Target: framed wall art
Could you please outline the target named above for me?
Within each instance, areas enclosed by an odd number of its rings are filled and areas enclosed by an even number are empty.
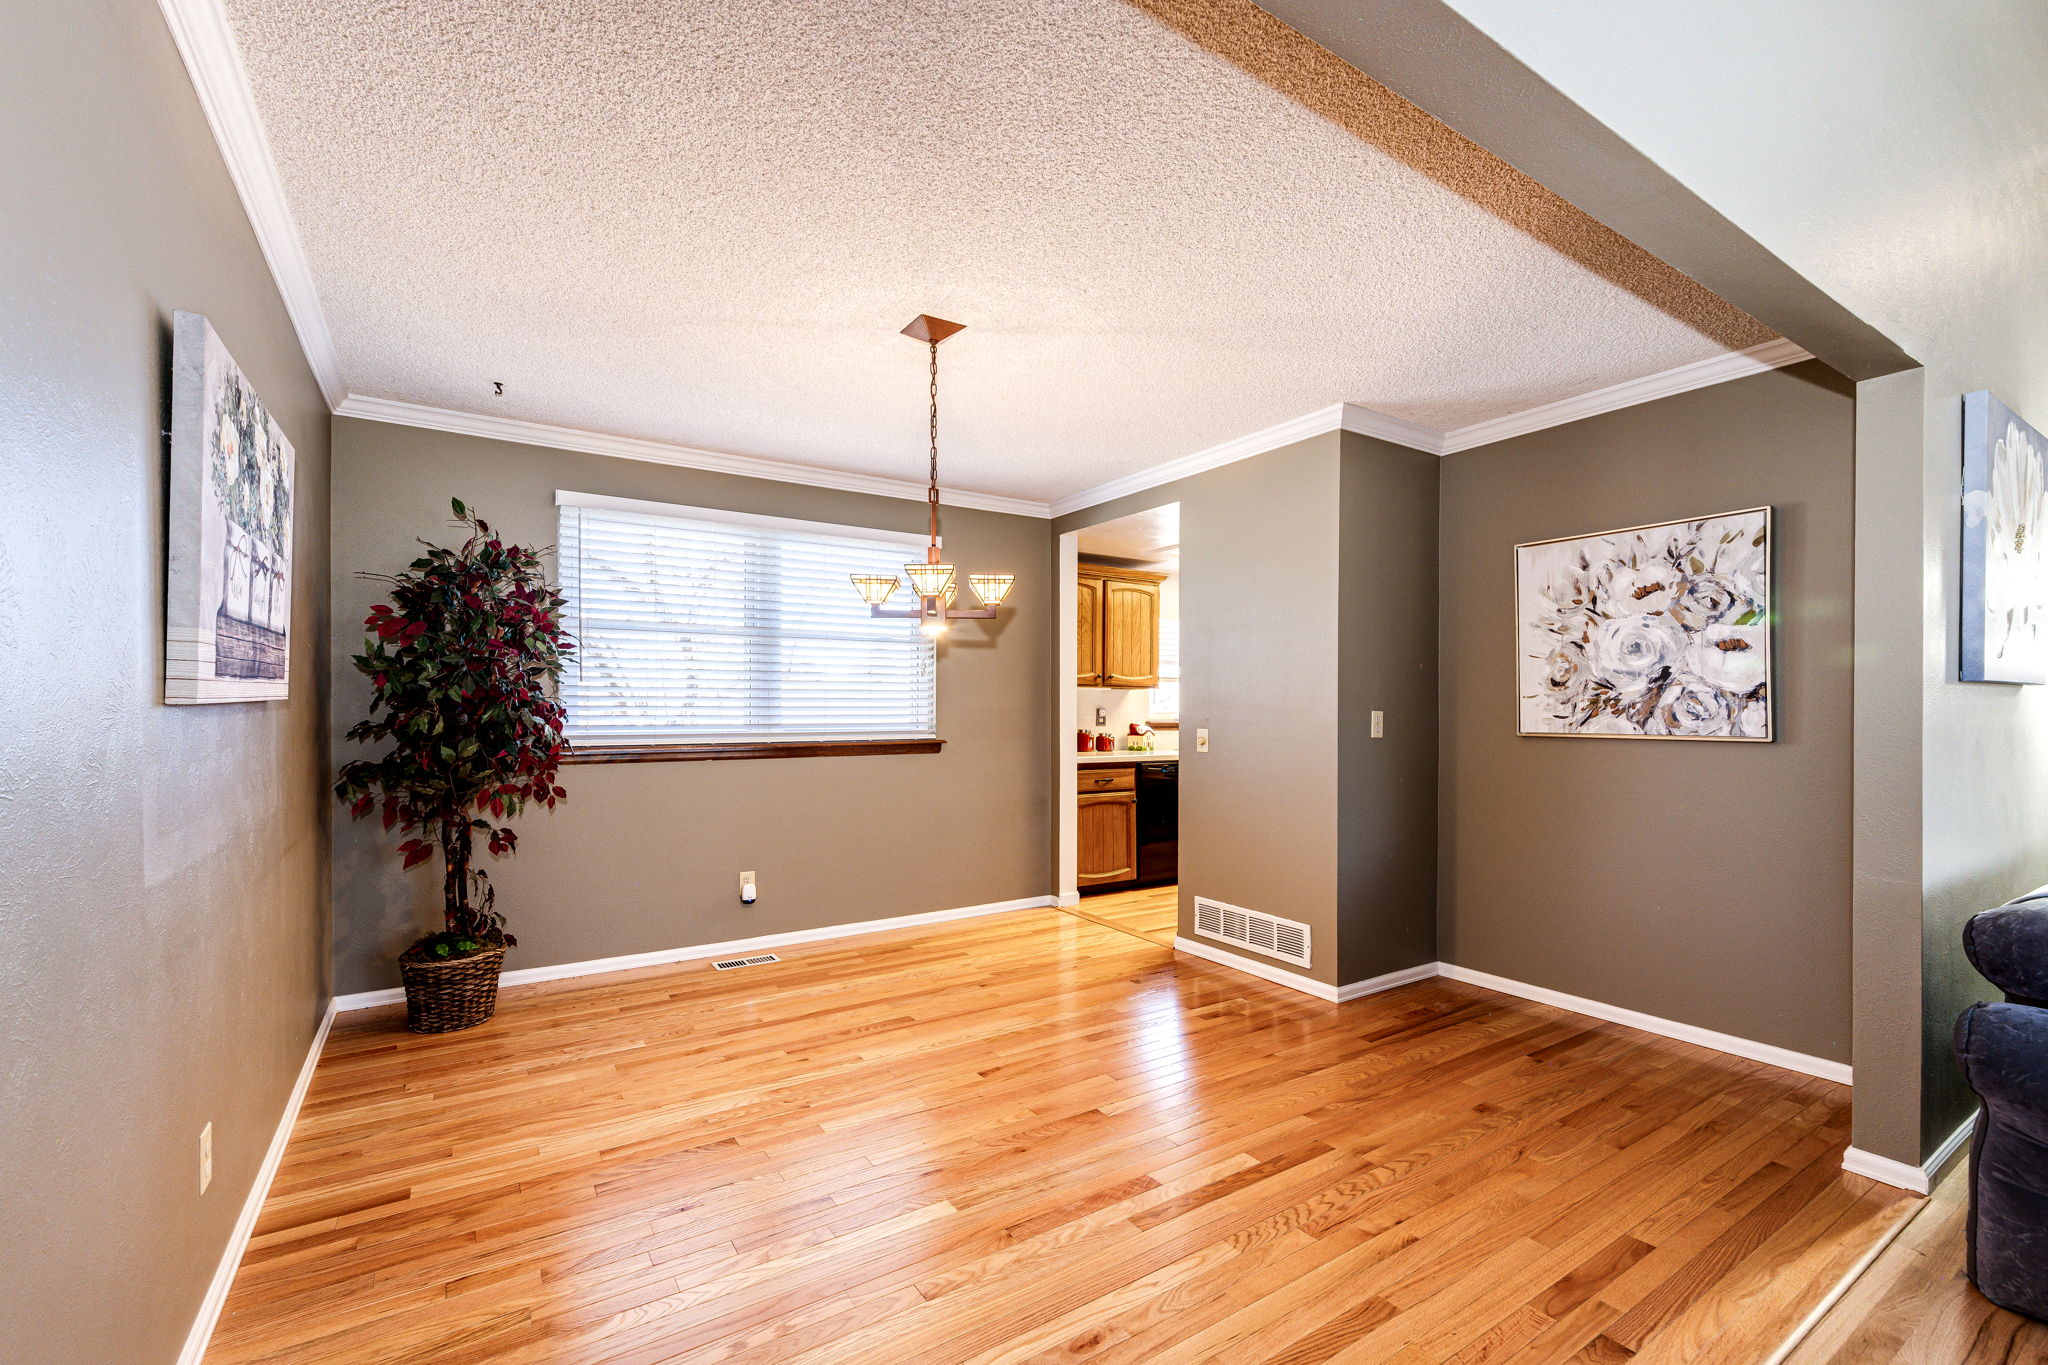
[[[288,696],[292,584],[294,450],[204,316],[179,311],[174,323],[166,631],[165,701],[180,704],[276,700]]]
[[[2048,683],[2048,466],[2048,441],[1990,392],[1980,391],[1964,397],[1961,680],[2031,684]]]
[[[1765,742],[1773,737],[1770,507],[1517,545],[1514,547],[1519,735]]]

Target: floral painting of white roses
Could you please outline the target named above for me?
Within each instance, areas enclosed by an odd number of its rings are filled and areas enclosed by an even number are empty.
[[[1771,509],[1766,507],[1516,546],[1516,597],[1518,608],[1518,733],[1526,735],[1764,742],[1772,738],[1770,578]]]
[[[1963,601],[1961,671],[1962,680],[2038,684],[2048,680],[2048,546],[2048,441],[1992,394],[1982,391],[1964,396]]]

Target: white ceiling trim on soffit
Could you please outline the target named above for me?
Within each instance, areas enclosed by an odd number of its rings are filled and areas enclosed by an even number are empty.
[[[1783,338],[1448,432],[1437,431],[1354,404],[1339,403],[1052,502],[1051,515],[1061,516],[1257,455],[1330,431],[1350,431],[1441,456],[1700,388],[1758,374],[1813,358],[1806,350]]]
[[[493,439],[838,490],[925,502],[926,484],[750,456],[722,453],[683,445],[351,394],[334,407],[335,415]],[[1052,512],[1044,502],[942,488],[939,495],[943,506],[1045,518]]]
[[[346,394],[337,353],[295,222],[290,212],[240,52],[220,0],[158,0],[162,12],[300,342],[306,360],[330,409]]]
[[[1781,338],[1742,350],[1729,353],[1444,433],[1439,453],[1448,454],[1573,421],[1810,360],[1812,355],[1792,341]]]

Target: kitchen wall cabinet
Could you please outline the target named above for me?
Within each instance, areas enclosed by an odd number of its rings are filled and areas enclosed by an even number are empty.
[[[1079,566],[1077,593],[1077,686],[1136,689],[1154,687],[1158,684],[1160,585],[1167,575],[1106,565],[1084,563]]]
[[[1085,687],[1102,686],[1102,648],[1103,580],[1083,572],[1078,578],[1077,597],[1077,685]]]

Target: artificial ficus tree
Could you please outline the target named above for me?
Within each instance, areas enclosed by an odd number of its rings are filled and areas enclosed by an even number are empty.
[[[431,545],[399,575],[361,575],[390,585],[389,601],[373,606],[364,624],[374,635],[352,662],[373,684],[370,716],[347,731],[350,741],[390,744],[382,756],[352,760],[341,768],[335,791],[358,819],[380,809],[384,827],[406,836],[399,846],[408,870],[442,853],[445,932],[425,936],[409,952],[444,958],[501,941],[512,945],[486,873],[473,862],[478,838],[493,857],[514,851],[518,836],[505,822],[533,801],[551,808],[565,793],[555,776],[567,748],[554,686],[574,645],[561,626],[562,597],[548,581],[537,553],[505,542],[458,499],[453,518],[470,533],[459,549]]]

